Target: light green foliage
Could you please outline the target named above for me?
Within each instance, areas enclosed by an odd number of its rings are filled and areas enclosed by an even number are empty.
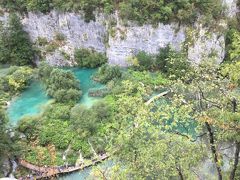
[[[42,127],[42,128],[39,134],[39,140],[41,145],[46,145],[50,143],[55,145],[57,148],[62,149],[66,149],[71,141],[73,137],[73,132],[69,131],[68,126],[69,126],[69,122],[65,121],[64,122],[60,120],[48,120],[46,125]]]
[[[34,53],[31,42],[30,41],[27,32],[24,31],[21,23],[19,17],[15,14],[10,14],[9,20],[8,24],[6,28],[1,28],[0,37],[0,61],[1,63],[5,63],[19,65],[24,65],[31,64],[34,58]]]
[[[98,71],[94,76],[94,80],[98,81],[102,83],[106,83],[112,80],[116,80],[121,78],[122,77],[122,73],[119,67],[117,66],[111,66],[106,64],[102,66],[101,66]]]
[[[28,162],[32,162],[32,163],[40,166],[51,165],[62,165],[64,162],[60,153],[52,152],[51,152],[49,148],[45,147],[37,146],[33,148],[30,147],[29,150],[29,152],[25,154],[25,158]]]
[[[233,83],[239,85],[240,85],[240,61],[236,61],[238,62],[229,63],[231,64],[227,63],[229,64],[224,64],[222,68],[222,73],[224,76],[228,76]]]
[[[223,77],[219,77],[220,75],[219,70],[219,66],[209,60],[203,63],[194,69],[193,74],[190,75],[186,81],[190,83],[185,84],[181,82],[174,83],[172,90],[177,93],[177,97],[183,97],[182,102],[191,105],[194,112],[194,117],[199,123],[202,127],[202,131],[208,133],[209,144],[212,146],[211,151],[218,173],[218,177],[220,178],[224,175],[221,171],[222,165],[222,156],[216,148],[219,144],[218,143],[222,141],[229,142],[235,142],[235,146],[237,147],[239,143],[240,138],[239,129],[239,108],[238,104],[240,100],[240,95],[236,86],[233,86],[231,81]]]
[[[231,43],[229,52],[230,60],[232,61],[236,61],[240,60],[240,32],[235,30],[236,31],[233,31],[230,37],[231,37]]]
[[[16,92],[21,91],[27,87],[29,85],[30,81],[33,77],[33,69],[30,69],[32,68],[21,66],[23,67],[12,67],[9,73],[5,78],[7,82],[9,90],[12,92]]]
[[[161,132],[161,129],[164,125],[164,114],[170,116],[171,112],[168,111],[168,109],[160,111],[155,110],[156,107],[146,105],[143,98],[146,94],[146,90],[141,85],[134,84],[129,81],[124,81],[123,84],[124,89],[122,94],[117,95],[116,106],[117,104],[115,119],[113,127],[112,137],[115,137],[113,141],[113,150],[115,153],[117,159],[121,160],[126,168],[125,178],[130,175],[135,179],[143,179],[150,176],[153,179],[167,179],[179,177],[179,172],[183,173],[183,177],[190,178],[196,178],[190,167],[195,166],[203,156],[201,145],[193,143],[187,138],[168,133],[163,128]]]
[[[165,85],[169,83],[169,80],[165,78],[162,74],[158,72],[154,73],[151,73],[147,71],[138,71],[128,70],[129,76],[127,78],[131,79],[131,81],[133,81],[142,82],[144,85],[159,86]]]
[[[102,53],[97,52],[93,50],[85,49],[76,49],[74,54],[75,60],[77,63],[79,67],[83,67],[94,68],[98,67],[106,63],[107,61],[107,56]]]
[[[50,119],[68,120],[70,119],[70,114],[71,106],[67,104],[64,104],[57,103],[53,104],[50,104],[46,110],[44,112],[44,116]]]

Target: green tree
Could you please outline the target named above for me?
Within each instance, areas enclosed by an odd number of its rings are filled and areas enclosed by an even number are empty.
[[[169,109],[158,111],[154,104],[147,104],[143,98],[147,92],[144,87],[139,84],[134,84],[129,81],[125,81],[123,84],[124,89],[122,93],[117,96],[116,104],[117,106],[114,122],[111,128],[112,135],[111,133],[112,140],[111,149],[114,153],[115,157],[123,163],[126,171],[123,180],[130,176],[134,179],[172,179],[176,178],[183,179],[187,178],[192,179],[196,178],[194,173],[191,168],[197,165],[203,156],[202,145],[191,142],[191,139],[177,135],[176,133],[168,132],[170,124],[167,125],[164,116],[165,118],[167,114],[168,120],[171,114],[168,110]],[[183,119],[185,115],[181,114]]]
[[[237,86],[233,86],[231,81],[226,78],[220,76],[219,67],[217,64],[209,60],[196,67],[187,80],[188,83],[185,84],[181,82],[175,83],[172,89],[175,93],[182,97],[182,102],[192,105],[192,109],[194,113],[194,117],[202,127],[202,132],[207,134],[211,152],[212,154],[214,164],[215,163],[218,175],[218,179],[223,179],[222,164],[222,157],[221,153],[217,149],[218,143],[223,142],[227,142],[229,143],[234,142],[235,146],[235,156],[233,160],[233,166],[230,174],[230,179],[234,179],[235,174],[238,164],[238,159],[240,147],[239,138],[240,138],[239,127],[240,120],[239,112],[239,108],[240,96]]]
[[[106,83],[112,80],[116,80],[121,78],[122,77],[122,73],[119,67],[117,66],[111,66],[106,64],[104,65],[103,65],[99,68],[97,73],[94,76],[94,80],[98,81],[102,83]]]
[[[46,86],[47,91],[48,95],[52,97],[58,102],[64,103],[71,102],[77,102],[80,98],[82,94],[80,87],[79,82],[75,77],[72,72],[60,69],[48,67],[48,65],[46,65],[42,64],[39,71],[39,76],[42,80]]]
[[[23,65],[32,64],[32,63],[34,59],[34,52],[28,34],[24,31],[19,17],[15,14],[11,14],[10,13],[8,27],[7,25],[6,29],[2,30],[0,40],[0,62],[18,65]]]

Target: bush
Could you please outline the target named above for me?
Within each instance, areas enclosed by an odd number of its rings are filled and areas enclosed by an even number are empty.
[[[57,102],[65,102],[63,103],[69,102],[71,101],[76,102],[80,99],[81,93],[79,85],[79,82],[75,77],[72,72],[59,69],[53,69],[51,72],[49,79],[47,82],[47,92],[49,96],[51,96],[56,99]]]
[[[151,73],[147,71],[141,71],[143,72],[138,71],[134,71],[130,70],[128,72],[129,74],[128,79],[130,79],[132,81],[142,82],[143,84],[148,85],[154,86],[165,85],[169,82],[161,73]]]
[[[42,81],[45,85],[47,90],[48,95],[54,98],[57,102],[64,103],[73,102],[77,102],[80,98],[82,94],[80,87],[79,82],[71,71],[68,71],[51,67],[45,63],[41,63],[39,67],[38,76]]]
[[[75,60],[77,63],[79,67],[95,68],[100,66],[106,63],[107,61],[107,57],[102,53],[97,52],[93,50],[85,49],[76,49],[74,54]]]
[[[143,70],[149,70],[153,69],[154,65],[154,57],[151,55],[150,55],[143,51],[140,51],[136,56],[138,63],[138,67],[137,65],[136,69]]]
[[[46,109],[44,113],[44,117],[46,117],[50,119],[54,119],[69,120],[70,118],[70,114],[71,106],[69,105],[67,105],[59,103],[55,103],[50,105],[46,108]]]
[[[101,66],[98,71],[94,76],[94,80],[98,81],[102,83],[106,83],[112,80],[114,80],[118,79],[122,77],[122,73],[119,67],[117,66],[111,66],[106,64],[106,65]]]
[[[10,91],[11,92],[16,92],[24,90],[29,84],[33,76],[33,70],[31,68],[27,67],[12,67],[10,71],[9,69],[9,73],[5,78],[7,82],[7,87]]]
[[[39,140],[41,145],[45,145],[52,144],[56,146],[57,148],[62,149],[66,149],[71,141],[73,137],[73,133],[68,129],[69,126],[67,121],[55,120],[48,120],[42,127],[40,132],[39,133]]]

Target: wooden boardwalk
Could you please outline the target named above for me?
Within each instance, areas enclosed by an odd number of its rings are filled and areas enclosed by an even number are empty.
[[[30,163],[26,161],[21,159],[19,160],[19,164],[24,167],[33,171],[38,172],[36,173],[40,175],[23,177],[19,178],[21,180],[39,179],[41,179],[53,177],[57,176],[61,174],[70,173],[76,171],[82,170],[88,167],[90,167],[100,162],[106,160],[109,156],[106,154],[104,154],[100,156],[95,160],[92,160],[92,161],[86,164],[80,165],[82,166],[68,167],[61,167],[63,168],[57,167],[39,167]]]

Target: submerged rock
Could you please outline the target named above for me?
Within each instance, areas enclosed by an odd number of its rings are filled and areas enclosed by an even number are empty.
[[[110,91],[106,88],[103,88],[99,89],[90,89],[88,92],[88,96],[93,97],[102,97],[106,96],[109,92]]]

